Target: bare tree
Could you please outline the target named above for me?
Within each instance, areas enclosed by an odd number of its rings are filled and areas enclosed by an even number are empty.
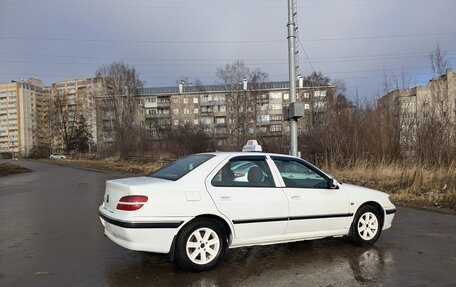
[[[139,78],[139,74],[136,69],[122,62],[114,62],[109,65],[99,67],[96,72],[96,76],[101,79],[110,92],[108,95],[101,95],[106,97],[105,99],[104,112],[110,116],[111,125],[114,131],[113,135],[114,139],[114,148],[120,157],[126,157],[131,147],[129,142],[130,134],[134,126],[134,121],[135,105],[139,105],[135,97],[138,88],[142,88],[144,83]],[[105,90],[101,92],[107,92]]]
[[[428,57],[430,61],[432,70],[436,76],[439,76],[443,74],[449,65],[449,62],[447,58],[445,52],[441,51],[439,43],[437,43],[437,45],[435,49],[430,53]]]
[[[223,67],[217,69],[216,74],[228,92],[226,96],[226,101],[228,113],[228,123],[229,145],[233,148],[238,148],[245,142],[250,129],[255,129],[257,120],[258,110],[257,104],[259,95],[258,90],[260,90],[263,82],[267,81],[268,77],[267,73],[262,72],[258,67],[252,71],[247,67],[243,61],[238,60],[231,64],[227,64]],[[244,81],[247,81],[247,88],[244,87]]]
[[[73,96],[69,96],[68,91],[60,92],[54,85],[51,89],[51,99],[49,111],[49,117],[54,149],[64,150],[66,153],[70,153],[73,149],[73,142],[75,139],[77,131],[86,130],[87,126],[81,126],[79,119],[82,114],[82,106],[80,101]]]

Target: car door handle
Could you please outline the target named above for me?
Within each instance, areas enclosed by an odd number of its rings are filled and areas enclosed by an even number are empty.
[[[231,196],[221,196],[220,199],[226,201],[227,201],[231,200]]]
[[[301,196],[291,196],[291,199],[296,200],[302,199],[301,198]]]

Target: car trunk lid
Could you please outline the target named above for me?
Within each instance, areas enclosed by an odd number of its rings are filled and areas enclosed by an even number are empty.
[[[156,178],[146,177],[135,177],[131,178],[119,179],[114,180],[110,180],[106,181],[106,185],[105,194],[104,198],[103,205],[108,211],[115,212],[117,209],[117,205],[122,197],[130,195],[148,195],[143,192],[139,193],[136,191],[135,187],[139,187],[145,185],[151,185],[151,191],[153,188],[153,184],[163,183],[167,181],[165,180]]]

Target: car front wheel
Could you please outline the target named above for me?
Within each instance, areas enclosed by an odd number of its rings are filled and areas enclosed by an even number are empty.
[[[183,227],[178,236],[176,244],[176,259],[178,264],[184,269],[189,271],[198,272],[205,271],[210,269],[217,265],[223,256],[227,245],[227,239],[225,230],[218,222],[207,219],[198,219]]]
[[[380,235],[382,227],[382,223],[380,215],[378,210],[371,206],[362,206],[358,211],[355,216],[354,220],[352,224],[350,235],[351,239],[355,244],[360,245],[371,245],[375,243],[378,239]]]

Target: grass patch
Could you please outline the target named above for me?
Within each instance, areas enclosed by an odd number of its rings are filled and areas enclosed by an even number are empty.
[[[361,164],[351,168],[341,169],[333,169],[329,172],[336,175],[340,181],[364,186],[376,189],[390,194],[393,201],[399,203],[420,207],[429,208],[456,210],[456,167],[452,166],[448,167],[428,167],[417,165],[402,165],[398,164],[378,165]]]
[[[5,176],[17,174],[27,172],[31,171],[30,170],[26,168],[16,165],[7,162],[1,161],[0,162],[0,176]]]
[[[342,182],[351,183],[379,190],[390,194],[393,201],[405,205],[430,209],[438,209],[452,213],[456,211],[456,166],[444,167],[427,167],[416,165],[406,165],[394,164],[382,165],[360,164],[354,167],[348,168],[323,169],[336,176]],[[66,160],[57,162],[64,164],[84,166],[91,168],[121,172],[133,173],[141,175],[148,175],[167,163],[145,163],[134,161],[126,161],[115,158],[109,158],[102,160]]]
[[[120,160],[117,158],[108,158],[101,160],[89,160],[85,159],[77,160],[79,159],[57,160],[48,160],[49,162],[54,163],[66,165],[74,165],[97,169],[128,173],[133,173],[141,175],[148,175],[154,171],[158,169],[164,165],[164,163],[141,163],[134,161],[130,161]]]

